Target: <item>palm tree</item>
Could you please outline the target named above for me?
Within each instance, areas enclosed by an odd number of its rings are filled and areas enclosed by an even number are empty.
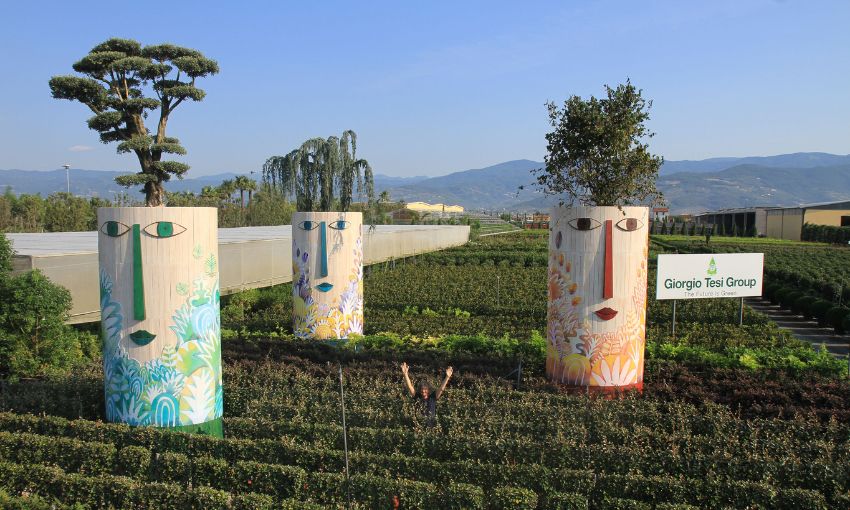
[[[333,211],[337,199],[340,211],[347,212],[351,206],[355,181],[358,193],[365,193],[369,203],[373,203],[374,189],[374,181],[371,167],[367,161],[356,157],[356,132],[347,129],[341,137],[313,138],[306,141],[299,148],[292,151],[285,156],[272,156],[263,165],[263,181],[277,191],[279,185],[281,192],[295,195],[299,211]],[[338,197],[334,190],[338,188]]]
[[[227,203],[235,192],[237,188],[234,179],[228,179],[223,181],[219,187],[218,186],[219,197],[223,202]]]
[[[245,209],[245,191],[249,191],[249,203],[251,198],[250,194],[256,189],[256,182],[251,179],[247,176],[237,176],[234,181],[234,185],[236,189],[240,192],[240,197],[241,209]]]
[[[248,192],[248,198],[249,206],[252,200],[253,192],[257,190],[257,183],[254,179],[247,178],[244,184],[246,186],[245,188]]]

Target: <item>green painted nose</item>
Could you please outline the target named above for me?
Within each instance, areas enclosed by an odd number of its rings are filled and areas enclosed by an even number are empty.
[[[134,320],[142,320],[146,319],[144,290],[142,257],[141,252],[141,231],[139,223],[132,226],[133,260],[133,286]]]

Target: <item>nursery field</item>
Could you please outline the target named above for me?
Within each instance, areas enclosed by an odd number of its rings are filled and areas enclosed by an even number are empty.
[[[568,393],[542,378],[545,353],[546,233],[520,233],[482,238],[466,246],[367,269],[365,283],[367,335],[339,347],[296,339],[291,335],[289,285],[230,296],[222,308],[225,412],[223,439],[104,423],[102,371],[98,364],[70,375],[3,383],[0,400],[0,506],[12,508],[146,508],[346,508],[350,496],[353,508],[518,509],[782,508],[817,509],[850,507],[850,393],[845,364],[790,337],[759,314],[747,311],[743,328],[737,325],[737,300],[698,300],[680,307],[676,339],[669,336],[669,303],[649,301],[645,392],[607,399]],[[413,378],[436,382],[448,364],[456,373],[439,405],[437,429],[424,429],[403,387],[399,361],[409,362]],[[340,392],[340,366],[345,389],[350,485],[346,480]],[[678,241],[661,239],[650,251],[676,250]]]

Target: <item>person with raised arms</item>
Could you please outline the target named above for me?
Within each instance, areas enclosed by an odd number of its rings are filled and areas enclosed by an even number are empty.
[[[424,420],[424,426],[427,428],[432,428],[436,426],[436,402],[444,392],[453,373],[453,369],[451,366],[446,369],[446,376],[439,388],[435,392],[428,382],[420,382],[416,390],[409,376],[409,367],[406,362],[402,362],[401,368],[404,378],[405,385],[410,395],[414,400],[415,405]]]

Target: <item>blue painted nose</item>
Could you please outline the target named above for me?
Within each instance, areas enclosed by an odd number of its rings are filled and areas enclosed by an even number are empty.
[[[328,275],[327,243],[326,234],[326,222],[322,221],[320,224],[320,246],[321,254],[320,275],[319,273],[320,278],[327,277]]]

